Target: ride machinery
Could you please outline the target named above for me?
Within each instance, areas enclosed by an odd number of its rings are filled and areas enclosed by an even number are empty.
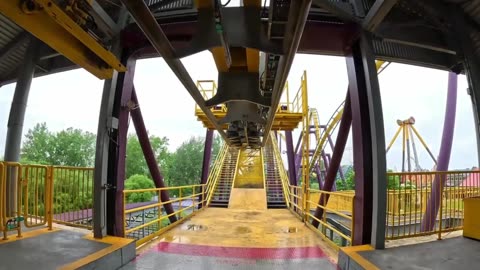
[[[389,144],[386,150],[387,154],[395,142],[399,138],[400,132],[402,135],[402,172],[405,172],[405,163],[407,163],[407,171],[412,173],[412,166],[411,161],[413,158],[414,166],[413,171],[424,171],[420,165],[419,161],[418,154],[415,142],[415,136],[416,136],[433,161],[436,166],[437,161],[423,138],[414,126],[415,122],[415,117],[411,117],[405,120],[396,120],[399,127],[396,132]],[[413,157],[410,155],[413,150]]]
[[[154,48],[165,60],[211,122],[211,127],[216,129],[229,145],[256,148],[266,145],[268,134],[272,129],[279,102],[292,61],[300,41],[301,31],[304,27],[310,1],[301,2],[279,1],[268,7],[262,7],[261,0],[242,1],[242,8],[226,8],[230,1],[223,5],[220,1],[199,0],[194,3],[199,13],[196,33],[187,49],[171,43],[155,19],[154,12],[168,10],[169,6],[182,4],[172,1],[132,1],[122,0],[122,2]],[[113,78],[113,71],[125,72],[126,68],[115,52],[115,46],[119,41],[112,40],[122,31],[122,43],[126,42],[129,31],[121,27],[129,21],[127,14],[118,3],[110,2],[100,5],[94,0],[13,0],[0,2],[0,12],[4,15],[74,63],[84,68],[101,79]],[[204,50],[211,50],[218,72],[218,87],[214,96],[204,100],[179,58]],[[209,110],[221,104],[229,109],[221,119],[216,119]],[[266,24],[261,22],[268,9],[270,14]],[[226,20],[235,17],[238,21]]]

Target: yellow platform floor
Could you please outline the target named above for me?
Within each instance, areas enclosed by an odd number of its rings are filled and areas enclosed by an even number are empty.
[[[184,244],[229,247],[281,248],[302,247],[316,247],[321,248],[330,259],[336,262],[337,258],[337,251],[330,247],[329,244],[308,228],[288,210],[284,209],[252,210],[226,209],[224,208],[207,208],[179,226],[165,233],[157,240],[147,245],[140,250],[146,249],[161,242],[166,242]]]

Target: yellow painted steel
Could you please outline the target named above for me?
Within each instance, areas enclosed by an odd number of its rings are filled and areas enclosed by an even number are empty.
[[[259,66],[260,54],[259,50],[255,49],[247,48],[246,51],[246,56],[247,68],[248,72],[259,72]]]
[[[323,240],[316,236],[314,232],[308,229],[301,221],[297,219],[286,209],[273,209],[252,211],[246,210],[218,208],[208,208],[184,223],[160,236],[157,241],[153,242],[152,246],[157,245],[158,241],[176,243],[187,243],[193,245],[229,247],[283,248],[292,247],[319,247],[335,262],[337,254],[333,248],[327,246]],[[201,225],[201,229],[195,230],[189,229]]]
[[[115,56],[101,45],[78,25],[53,2],[49,0],[34,0],[41,6],[40,10],[28,14],[24,13],[18,1],[0,1],[0,12],[14,22],[58,52],[62,54],[74,63],[82,67],[100,79],[108,79],[112,77],[114,71],[123,72],[127,70]],[[96,55],[98,59],[92,58],[92,55]]]
[[[313,166],[320,156],[322,151],[324,150],[327,144],[328,140],[328,138],[332,133],[338,124],[341,120],[343,113],[344,109],[343,106],[338,108],[334,115],[331,119],[327,124],[327,126],[325,130],[320,137],[320,139],[317,143],[314,153],[312,156],[310,163],[309,171],[311,172],[313,170]]]
[[[441,239],[443,233],[464,229],[465,208],[464,199],[480,196],[480,171],[449,171],[445,172],[432,171],[428,172],[394,173],[387,173],[390,188],[393,187],[398,183],[404,183],[399,186],[387,190],[387,216],[386,225],[389,227],[395,227],[395,230],[391,230],[386,234],[386,239],[396,239],[438,234],[438,238]],[[426,210],[426,206],[429,198],[436,195],[432,193],[432,185],[436,177],[439,179],[444,179],[448,185],[444,186],[441,196],[438,215],[436,215],[436,221],[438,225],[431,231],[422,232],[416,225],[421,222]],[[448,226],[442,226],[443,222],[448,219]]]
[[[6,205],[5,207],[6,201],[6,179],[5,166],[2,161],[1,163],[0,161],[0,231],[3,232],[5,231],[5,225],[6,221],[4,215],[5,217]]]
[[[240,151],[237,168],[236,174],[234,180],[233,188],[264,188],[264,177],[263,160],[262,151],[259,149],[240,149]]]
[[[306,223],[311,229],[315,230],[323,237],[330,242],[333,243],[330,239],[326,237],[326,230],[327,228],[346,240],[350,246],[353,238],[353,230],[354,222],[353,224],[354,208],[353,206],[354,202],[354,194],[346,192],[330,192],[309,188],[309,194],[310,196],[307,201],[308,209],[304,214],[307,216]],[[352,234],[350,236],[345,234],[329,224],[326,220],[327,213],[332,213],[341,217],[349,223],[346,224],[342,222],[345,227],[349,227]],[[310,210],[316,209],[318,207],[323,209],[323,216],[320,218],[315,217]],[[319,228],[315,228],[309,224],[314,220],[318,221],[320,224]],[[328,203],[322,202],[318,199],[322,194],[324,198],[329,197]],[[339,202],[342,202],[342,207],[339,207]],[[338,208],[345,208],[348,210],[346,211]],[[312,193],[318,195],[312,197]],[[347,211],[351,208],[351,212]]]
[[[51,168],[43,165],[24,165],[21,170],[22,172],[20,180],[20,183],[23,190],[23,198],[19,199],[23,204],[24,210],[23,214],[25,227],[29,228],[47,225],[50,213],[52,212],[48,210],[50,203],[50,198],[49,194],[51,185],[49,183],[50,178],[49,175]]]
[[[480,241],[480,215],[477,214],[480,213],[480,197],[474,197],[472,198],[468,198],[464,199],[464,219],[463,236],[475,239]]]
[[[63,166],[52,166],[52,180],[53,190],[52,194],[58,194],[52,199],[54,206],[53,211],[54,223],[63,224],[75,227],[79,227],[88,229],[92,229],[92,225],[90,221],[89,209],[93,208],[93,180],[94,168]],[[69,194],[68,200],[62,195]]]
[[[412,125],[410,126],[413,131],[424,147],[426,149],[429,151],[430,151],[426,143],[423,138],[419,133],[416,128]]]
[[[205,205],[209,204],[216,188],[220,177],[223,163],[228,152],[229,148],[227,144],[223,144],[223,145],[218,154],[215,161],[213,166],[209,174],[206,185],[205,190],[204,196],[206,199]]]
[[[403,129],[403,128],[401,125],[396,132],[394,136],[390,142],[387,147],[386,152],[390,151],[389,150],[392,146],[395,141],[400,133]]]
[[[17,231],[17,237],[22,237],[22,228],[21,224],[22,214],[22,188],[21,184],[22,164],[15,162],[3,162],[4,168],[2,192],[3,202],[2,220],[3,226],[3,240],[8,240],[8,231]],[[8,178],[14,178],[17,183],[17,194],[10,194],[14,196],[14,203],[16,206],[17,211],[12,213],[8,213],[6,207],[7,204],[6,199],[8,190],[6,189]],[[9,175],[13,174],[14,176]]]
[[[304,214],[303,220],[306,220],[308,218],[304,215],[309,211],[307,203],[309,195],[310,180],[309,165],[309,161],[310,153],[309,155],[310,147],[310,139],[309,126],[310,122],[309,118],[308,97],[306,94],[302,96],[302,103],[303,125],[302,132],[303,136],[302,145],[302,159],[301,163],[302,177],[302,201],[303,205],[302,207]],[[303,72],[301,88],[303,89],[302,93],[307,93],[307,76],[306,71]]]
[[[137,238],[136,245],[139,246],[147,242],[184,221],[195,214],[199,211],[198,206],[205,204],[207,198],[203,197],[201,201],[197,199],[205,190],[206,184],[199,185],[192,185],[172,187],[146,189],[130,190],[123,190],[124,206],[124,217],[125,221],[124,234],[126,238],[136,238],[135,233],[152,226],[157,225],[158,227],[154,229],[154,232],[138,239]],[[160,198],[162,191],[179,191],[180,196],[164,202],[159,201],[143,206],[126,210],[126,203],[128,202],[128,198],[131,194],[154,193]],[[154,211],[161,208],[168,203],[177,203],[180,205],[179,209],[170,214],[162,213],[161,211],[157,211],[157,215],[152,218],[148,221],[146,220],[141,224],[137,224],[134,222],[130,222],[134,226],[127,227],[132,214],[140,211],[149,210]],[[177,221],[170,224],[163,224],[162,221],[168,221],[168,218],[174,215],[178,217]],[[191,205],[185,207],[181,207],[182,203],[186,201],[192,201]]]
[[[278,148],[278,142],[277,142],[273,131],[269,134],[271,139],[268,143],[272,144],[273,152],[274,150],[274,158],[275,158],[280,177],[282,185],[282,188],[287,208],[290,208],[289,182],[289,179],[288,174],[283,163],[283,161],[280,152]]]
[[[302,103],[303,97],[307,95],[306,88],[300,86],[294,98],[291,101],[290,96],[289,86],[286,82],[282,98],[276,112],[273,125],[272,130],[294,130],[302,120],[303,115],[302,113],[303,107]],[[217,91],[217,86],[214,80],[199,80],[197,83],[197,87],[206,101],[207,100],[213,97]],[[201,109],[196,104],[194,112],[197,120],[202,122],[204,127],[210,129],[214,129],[214,127]],[[226,116],[227,112],[227,108],[224,103],[215,106],[210,109],[214,115],[216,119],[220,120]],[[221,127],[225,130],[229,127],[226,123]],[[306,86],[306,82],[301,82],[304,83]]]

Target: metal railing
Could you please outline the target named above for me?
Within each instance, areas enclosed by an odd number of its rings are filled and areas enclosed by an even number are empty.
[[[124,231],[124,237],[136,239],[136,245],[139,246],[143,244],[195,214],[197,212],[202,210],[197,207],[206,203],[206,197],[201,201],[198,200],[200,194],[203,194],[206,186],[207,184],[195,185],[172,187],[131,190],[124,190],[123,194],[125,222]],[[139,206],[127,207],[128,203],[132,200],[134,193],[137,198],[142,197],[142,194],[150,194],[146,197],[157,196],[158,200],[154,201],[139,202]],[[179,196],[164,202],[160,201],[161,196],[160,192],[165,190],[168,191],[178,191]],[[163,206],[168,203],[172,204],[174,212],[170,214],[165,213]],[[169,217],[173,215],[177,216],[177,221],[170,224]]]
[[[46,226],[52,230],[52,182],[51,167],[42,165],[24,165],[14,162],[0,162],[0,228],[3,233],[3,240],[8,239],[9,231],[16,231],[19,238],[22,234],[22,227],[28,228]],[[12,194],[11,198],[7,203],[7,193],[8,195],[7,184],[8,180],[16,184],[16,194]]]
[[[211,99],[216,94],[217,90],[217,86],[215,81],[211,80],[198,80],[196,85],[203,98],[206,100]],[[212,112],[226,112],[227,108],[225,104],[218,104],[220,105],[213,106],[211,109]],[[201,108],[197,105],[199,104],[195,104],[195,111],[201,111]]]
[[[304,89],[301,85],[300,87],[295,95],[293,100],[291,100],[289,87],[288,82],[286,82],[282,96],[277,109],[277,113],[302,113],[302,97],[305,93]],[[211,99],[217,92],[217,83],[213,80],[198,80],[196,85],[200,92],[202,96],[205,100]],[[224,104],[219,104],[212,107],[210,111],[219,113],[221,112],[225,113],[227,110],[227,106]],[[200,108],[196,103],[195,108],[195,112],[201,112]],[[304,79],[302,76],[302,80]]]
[[[274,154],[274,158],[276,159],[277,168],[279,173],[282,185],[282,189],[284,194],[285,201],[288,209],[289,207],[290,209],[289,190],[289,179],[288,174],[283,163],[280,152],[278,148],[278,143],[273,132],[270,133],[271,141],[271,146],[273,149]]]
[[[463,229],[463,199],[480,195],[480,171],[448,171],[446,172],[423,172],[401,173],[388,173],[387,208],[386,235],[386,239],[395,239],[434,234],[438,233],[438,238],[441,239],[441,234],[445,232],[449,232]],[[430,209],[435,209],[435,203],[438,209],[436,212]]]
[[[305,212],[306,218],[306,225],[334,244],[335,247],[342,246],[348,246],[352,244],[353,235],[354,203],[354,194],[341,192],[330,192],[309,188],[308,193],[307,208],[309,211]],[[320,218],[315,217],[313,214],[318,207],[324,211]],[[313,220],[319,221],[319,227],[317,228],[311,225]],[[320,198],[320,200],[316,200],[316,198]],[[350,211],[347,209],[353,209]]]
[[[223,164],[228,153],[228,145],[224,143],[218,154],[213,166],[212,167],[209,174],[206,185],[204,194],[203,195],[206,200],[206,205],[208,205],[211,200],[218,182],[219,177],[220,179]]]
[[[93,225],[93,185],[94,169],[91,168],[60,166],[52,166],[53,182],[53,221],[60,224],[91,229]]]
[[[297,186],[288,184],[288,188],[289,192],[288,193],[288,201],[290,211],[296,215],[299,219],[304,220],[303,198],[303,191],[302,186]]]

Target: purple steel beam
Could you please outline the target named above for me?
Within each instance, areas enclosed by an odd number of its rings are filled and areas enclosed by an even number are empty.
[[[386,195],[387,180],[386,171],[385,136],[384,132],[382,107],[380,90],[375,63],[375,56],[373,52],[372,37],[368,32],[360,31],[358,40],[352,46],[346,57],[347,70],[349,81],[349,91],[351,100],[353,149],[355,178],[354,221],[353,245],[370,244],[377,249],[385,248]]]
[[[138,100],[136,94],[134,87],[133,89],[131,101],[136,105],[134,109],[130,111],[132,120],[148,167],[151,174],[156,187],[161,188],[165,187],[162,175],[159,168],[149,140],[148,134],[144,123]],[[178,220],[175,215],[170,215],[174,213],[174,211],[171,203],[165,203],[164,206],[166,213],[169,214],[169,220],[172,223]],[[170,201],[168,191],[162,190],[160,196],[160,201],[165,202]]]
[[[350,92],[348,92],[346,98],[344,109],[338,133],[336,140],[335,148],[333,150],[332,159],[327,172],[323,186],[322,190],[327,191],[331,191],[333,187],[335,180],[343,155],[349,134],[350,128],[352,121],[352,113],[350,97]],[[318,204],[324,206],[327,204],[329,198],[329,194],[321,194]],[[317,207],[314,216],[318,219],[322,219],[324,211],[321,207]],[[319,223],[317,220],[313,219],[312,224],[314,227],[318,227]]]
[[[454,133],[457,101],[457,74],[450,72],[448,76],[448,88],[446,108],[440,152],[438,158],[436,171],[446,171],[448,170]],[[445,185],[446,179],[444,175],[441,177],[436,173],[432,186],[431,194],[427,203],[427,207],[422,219],[421,228],[421,232],[431,231],[434,229],[437,215],[440,206],[443,189]]]
[[[286,149],[287,153],[288,167],[289,176],[291,185],[297,185],[296,173],[295,156],[294,150],[293,147],[293,139],[292,132],[290,129],[289,131],[285,131]]]
[[[213,134],[214,133],[212,129],[207,129],[205,139],[204,154],[202,168],[202,173],[201,184],[206,184],[208,179],[210,167],[211,156],[212,152]],[[200,203],[203,199],[204,194],[202,192],[199,197],[199,198]],[[199,204],[199,210],[202,206],[202,204]]]
[[[130,114],[128,106],[128,103],[131,99],[133,88],[133,84],[136,62],[136,58],[130,57],[127,61],[127,71],[124,75],[123,80],[123,85],[121,90],[120,111],[119,111],[117,140],[118,144],[117,153],[117,163],[115,167],[116,171],[115,196],[115,204],[114,208],[115,210],[114,235],[120,237],[124,237],[124,205],[123,194],[125,178],[126,147],[127,143],[128,125]]]
[[[345,184],[345,179],[343,171],[341,165],[338,172],[340,175],[340,177]],[[334,149],[334,146],[333,141],[330,135],[330,134],[327,136],[329,144],[332,149]]]
[[[322,172],[319,167],[318,163],[317,163],[314,168],[315,168],[316,176],[317,174],[317,179],[319,187],[319,189],[322,189],[323,185]]]
[[[303,136],[299,136],[294,152],[297,156],[298,155],[301,143],[302,143],[302,140]]]

